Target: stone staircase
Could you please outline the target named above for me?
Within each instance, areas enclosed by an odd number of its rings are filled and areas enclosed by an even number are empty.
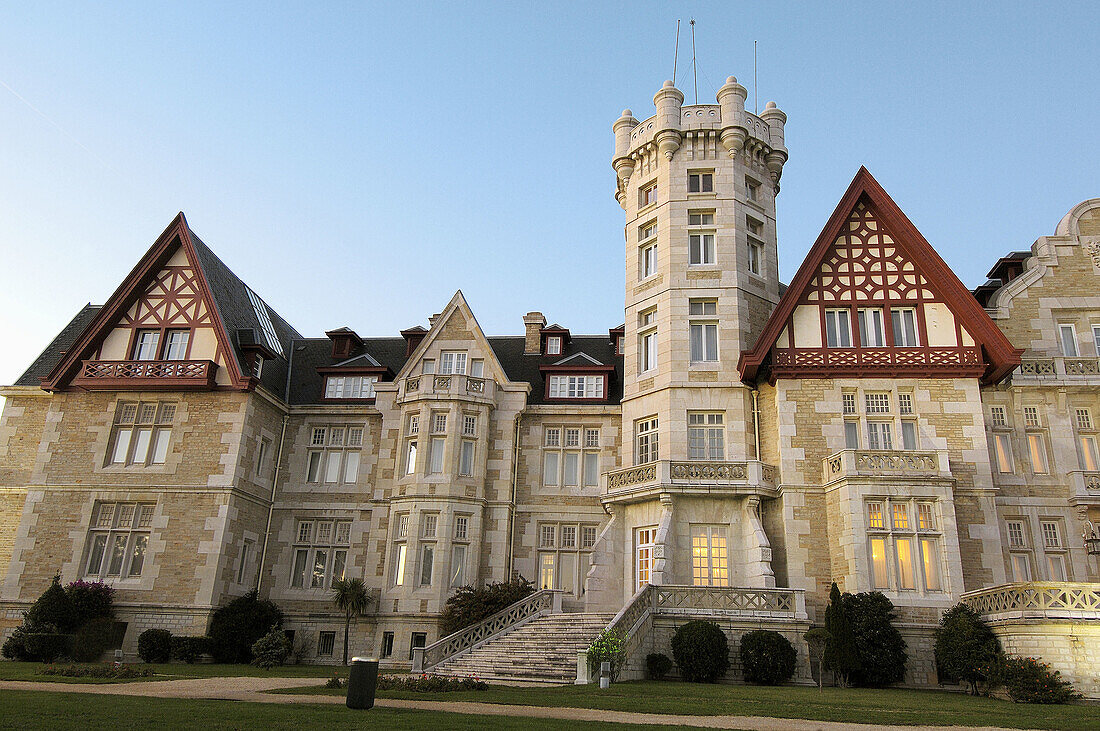
[[[541,616],[489,640],[468,651],[448,659],[426,672],[436,674],[462,677],[472,675],[487,681],[520,681],[559,684],[572,682],[576,679],[577,653],[586,649],[594,638],[607,626],[615,615],[608,613],[556,613]]]

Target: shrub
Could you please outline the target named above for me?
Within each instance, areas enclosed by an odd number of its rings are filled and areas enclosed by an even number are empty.
[[[96,662],[111,646],[115,638],[114,622],[108,617],[101,616],[87,621],[76,631],[73,637],[71,652],[72,659],[77,662]]]
[[[234,600],[214,613],[209,632],[211,645],[210,651],[219,663],[249,663],[252,658],[252,647],[268,630],[272,625],[282,625],[282,612],[272,601],[258,599],[258,593],[254,590]]]
[[[47,624],[52,625],[60,632],[67,632],[75,629],[79,622],[77,611],[65,590],[61,587],[59,575],[54,575],[50,585],[25,613],[25,624],[31,627]]]
[[[742,636],[740,644],[740,657],[743,669],[744,679],[749,682],[767,685],[776,685],[790,679],[794,674],[797,657],[797,652],[787,638],[777,632],[768,630],[758,630],[749,632]]]
[[[328,679],[325,684],[324,687],[328,689],[339,689],[345,687],[346,683],[335,671],[333,676]]]
[[[175,659],[188,664],[196,663],[200,656],[209,652],[210,638],[203,636],[172,636],[170,642],[171,656]]]
[[[65,590],[76,614],[78,625],[97,618],[109,618],[113,616],[113,587],[101,582],[76,581],[66,585]]]
[[[691,682],[714,682],[725,674],[729,667],[729,648],[725,634],[717,624],[701,620],[694,620],[678,628],[671,640],[673,656],[683,678]]]
[[[825,628],[828,634],[825,645],[822,660],[824,667],[833,671],[835,679],[842,685],[847,685],[849,676],[859,669],[859,659],[855,645],[855,640],[840,592],[835,582],[831,585],[830,600],[825,613]]]
[[[72,636],[55,632],[34,632],[25,635],[25,647],[27,652],[32,658],[48,663],[54,662],[57,658],[69,655],[71,650]]]
[[[1014,702],[1042,704],[1063,704],[1082,697],[1069,682],[1062,678],[1059,671],[1051,669],[1050,665],[1031,657],[1002,656],[984,670],[993,687],[1003,687]]]
[[[672,667],[672,660],[666,655],[662,653],[652,653],[647,655],[646,660],[647,676],[652,680],[663,680]]]
[[[967,605],[960,603],[945,612],[936,631],[934,651],[938,672],[941,679],[967,682],[972,695],[978,693],[978,682],[989,682],[986,669],[994,665],[1002,653],[1000,642],[979,614]]]
[[[447,600],[442,611],[440,630],[442,635],[448,635],[484,619],[526,597],[535,591],[534,584],[522,577],[516,577],[510,580],[491,584],[477,588],[470,586],[459,587]]]
[[[145,663],[161,663],[169,661],[171,653],[172,635],[168,630],[160,629],[148,629],[141,633],[138,639],[138,654]]]
[[[122,664],[105,663],[101,664],[57,666],[53,665],[40,669],[37,674],[54,676],[104,678],[111,679],[128,679],[142,677],[152,677],[154,673],[151,668],[139,668],[130,664]]]
[[[284,663],[291,651],[291,645],[284,632],[278,625],[272,625],[268,632],[254,643],[251,649],[253,657],[252,664],[263,669],[268,670]]]
[[[9,660],[22,661],[30,661],[34,659],[28,652],[25,645],[27,631],[25,626],[21,626],[16,628],[6,641],[0,650],[0,655]]]
[[[898,630],[893,626],[894,606],[881,591],[855,594],[843,594],[844,610],[855,639],[860,668],[849,676],[855,685],[877,687],[899,682],[903,679],[907,660],[906,645]]]
[[[488,690],[488,684],[474,677],[455,678],[426,674],[416,676],[392,676],[384,675],[378,677],[377,690],[401,690],[419,692],[481,691]]]
[[[610,662],[610,678],[615,680],[625,658],[623,654],[624,646],[624,639],[616,630],[605,629],[594,639],[586,651],[586,657],[591,677],[598,677],[603,662]]]
[[[304,659],[311,656],[314,648],[314,641],[311,634],[303,632],[299,632],[295,636],[292,646],[291,655],[294,659],[295,663],[302,663]]]

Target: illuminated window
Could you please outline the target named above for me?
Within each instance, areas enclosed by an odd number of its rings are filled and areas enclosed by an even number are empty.
[[[726,527],[721,525],[695,525],[691,527],[693,584],[697,586],[729,586]]]
[[[636,529],[635,567],[636,581],[635,588],[639,589],[650,583],[656,532],[656,527]]]

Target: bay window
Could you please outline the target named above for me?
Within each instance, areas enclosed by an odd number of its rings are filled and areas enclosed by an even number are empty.
[[[921,499],[893,498],[869,500],[866,505],[868,552],[870,563],[870,579],[873,588],[882,590],[935,592],[942,591],[941,570],[942,562],[941,535],[938,529],[938,519],[935,502]]]

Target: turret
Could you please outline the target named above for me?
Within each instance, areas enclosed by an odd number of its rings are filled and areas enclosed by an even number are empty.
[[[743,123],[744,107],[747,96],[747,90],[737,82],[736,76],[728,76],[725,85],[717,92],[717,101],[720,103],[722,126],[720,141],[723,147],[732,159],[741,150],[748,136],[748,131]]]
[[[667,160],[671,160],[681,143],[680,123],[681,115],[681,109],[684,98],[683,93],[676,89],[672,81],[666,80],[653,99],[656,110],[657,135],[655,139],[659,151]]]
[[[768,101],[764,111],[759,117],[768,124],[770,136],[770,145],[772,149],[766,155],[765,162],[771,177],[775,192],[779,193],[779,183],[783,166],[788,158],[787,150],[784,143],[784,125],[787,119],[786,114],[779,109],[774,101]]]
[[[634,170],[635,164],[634,160],[630,153],[632,131],[638,124],[638,120],[634,118],[630,109],[624,109],[621,116],[613,125],[613,130],[615,137],[615,149],[613,165],[622,187],[625,188]]]

